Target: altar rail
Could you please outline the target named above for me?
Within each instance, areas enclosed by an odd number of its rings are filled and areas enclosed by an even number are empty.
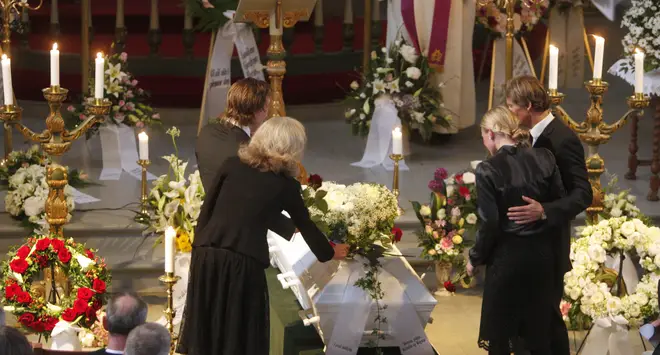
[[[154,95],[155,104],[187,106],[199,105],[211,37],[211,33],[194,32],[195,21],[181,4],[182,0],[100,1],[80,0],[50,0],[40,10],[22,14],[20,22],[25,31],[12,34],[12,53],[14,59],[16,93],[19,99],[41,99],[40,90],[48,81],[48,51],[54,41],[60,43],[61,56],[62,85],[77,94],[87,87],[89,74],[87,64],[97,51],[109,51],[111,43],[116,43],[115,51],[128,51],[130,69]],[[371,46],[384,42],[386,7],[380,0],[319,0],[310,21],[284,31],[284,42],[287,52],[287,79],[284,86],[287,103],[299,101],[314,102],[316,96],[328,96],[342,97],[343,93],[338,84],[346,88],[353,78],[352,73],[360,67],[364,53],[369,53]],[[255,29],[255,35],[263,59],[269,44],[268,30]],[[237,61],[232,66],[232,77],[242,77],[240,66]],[[186,100],[187,92],[194,92],[197,98]],[[316,88],[308,87],[311,80]],[[365,8],[369,14],[363,16]]]

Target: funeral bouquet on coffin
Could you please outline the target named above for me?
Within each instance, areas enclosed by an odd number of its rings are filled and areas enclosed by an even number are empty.
[[[394,102],[401,122],[409,128],[418,130],[425,140],[429,141],[435,124],[448,128],[451,124],[451,116],[444,108],[438,85],[434,85],[431,81],[431,74],[433,70],[429,65],[427,57],[419,55],[414,47],[405,43],[401,40],[397,40],[391,47],[389,51],[384,46],[378,54],[375,50],[371,54],[370,72],[359,81],[352,81],[346,100],[350,107],[345,113],[346,120],[352,125],[353,133],[364,136],[368,136],[377,98],[388,97]]]
[[[104,95],[112,104],[111,112],[105,124],[109,123],[117,125],[122,124],[139,128],[160,124],[160,114],[153,109],[149,103],[150,94],[138,86],[138,80],[127,69],[127,53],[123,52],[105,56],[105,74]],[[69,106],[67,110],[69,114],[64,117],[67,128],[72,129],[76,127],[86,119],[87,107],[93,103],[93,97],[88,94],[83,97],[81,104]],[[98,123],[86,133],[88,138],[97,133],[101,123]],[[89,93],[94,93],[94,75],[90,75]]]

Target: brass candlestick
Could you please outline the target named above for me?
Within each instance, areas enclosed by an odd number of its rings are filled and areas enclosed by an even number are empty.
[[[0,120],[3,124],[13,126],[22,133],[25,138],[41,144],[42,148],[53,160],[47,168],[47,183],[50,188],[45,207],[46,219],[50,226],[50,232],[63,238],[63,225],[67,223],[68,209],[64,193],[64,189],[68,182],[68,172],[66,168],[57,163],[62,155],[69,150],[72,142],[80,137],[95,124],[103,121],[109,112],[111,107],[110,101],[106,99],[95,99],[90,101],[87,107],[87,119],[75,129],[71,131],[66,130],[60,111],[62,103],[67,97],[69,91],[56,85],[42,90],[44,97],[48,103],[50,112],[46,119],[46,129],[40,133],[36,133],[20,123],[22,116],[22,109],[15,105],[8,105],[0,107]]]
[[[397,200],[397,206],[399,215],[403,215],[404,209],[400,207],[399,198],[400,193],[399,190],[399,161],[403,159],[403,154],[392,154],[388,157],[394,161],[393,179],[392,192],[396,196]]]
[[[627,103],[630,109],[617,121],[613,124],[608,124],[603,121],[603,111],[602,106],[603,96],[607,90],[609,84],[599,79],[595,79],[584,83],[589,94],[591,103],[586,115],[586,120],[580,123],[573,120],[560,105],[565,97],[555,89],[548,92],[555,115],[564,121],[588,147],[588,156],[586,160],[587,169],[593,193],[593,200],[591,206],[587,208],[587,218],[592,223],[597,222],[599,213],[603,211],[603,193],[600,178],[605,168],[604,160],[598,153],[599,146],[608,142],[612,134],[624,126],[628,119],[633,116],[642,117],[643,109],[649,106],[650,98],[643,94],[637,93],[627,99]]]
[[[175,276],[174,272],[168,272],[159,278],[159,280],[166,286],[167,298],[167,304],[166,308],[163,312],[165,316],[166,320],[166,327],[170,333],[171,339],[171,345],[170,354],[174,354],[175,350],[175,346],[177,342],[178,337],[174,333],[174,329],[173,320],[176,316],[176,312],[173,306],[173,288],[180,278],[179,276]]]
[[[140,213],[134,218],[137,222],[145,224],[149,222],[150,218],[149,213],[147,207],[148,196],[147,195],[147,168],[150,164],[149,160],[138,159],[137,163],[141,166],[141,186],[140,209]]]

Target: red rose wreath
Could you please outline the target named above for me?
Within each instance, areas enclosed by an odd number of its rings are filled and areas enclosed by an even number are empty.
[[[5,293],[2,302],[6,310],[14,314],[21,325],[31,332],[48,338],[55,325],[61,320],[76,324],[76,326],[88,329],[96,322],[96,313],[105,303],[106,290],[110,281],[110,274],[106,268],[105,261],[95,256],[92,250],[86,248],[84,244],[77,243],[70,239],[65,240],[53,235],[32,237],[28,238],[27,242],[14,251],[10,251],[6,260],[1,265],[3,278],[0,288]],[[50,305],[44,297],[30,293],[33,280],[44,268],[57,266],[66,274],[72,289],[71,295],[60,295],[59,305]]]

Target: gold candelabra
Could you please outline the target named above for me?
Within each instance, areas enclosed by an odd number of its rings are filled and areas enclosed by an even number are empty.
[[[179,276],[175,276],[174,272],[168,272],[158,278],[166,286],[167,298],[167,304],[166,308],[163,312],[165,316],[166,320],[166,327],[170,333],[171,339],[171,343],[170,354],[173,354],[175,351],[175,347],[177,342],[178,336],[175,335],[174,330],[173,320],[176,316],[176,312],[173,305],[173,288],[180,278]]]
[[[399,161],[403,159],[403,154],[392,154],[388,157],[393,160],[394,164],[393,174],[393,178],[392,193],[396,196],[397,202],[397,207],[399,215],[401,215],[405,212],[403,208],[401,208],[399,201],[399,197],[400,193],[399,188],[399,172],[400,170],[399,165]]]
[[[47,168],[47,183],[50,189],[45,205],[46,219],[50,226],[50,232],[63,238],[63,227],[67,222],[69,213],[63,188],[68,184],[68,173],[67,168],[58,164],[59,158],[70,149],[71,143],[82,136],[85,132],[95,124],[103,121],[109,112],[111,107],[110,101],[106,99],[98,99],[90,100],[87,110],[87,119],[75,129],[71,131],[65,129],[65,124],[60,112],[62,103],[67,97],[69,91],[56,85],[42,90],[44,97],[49,105],[50,112],[46,119],[46,129],[40,133],[36,133],[20,123],[22,116],[22,108],[15,105],[5,105],[0,108],[0,120],[6,126],[13,126],[27,139],[41,144],[42,148],[53,160]]]
[[[150,164],[149,160],[140,159],[136,162],[141,166],[141,189],[140,206],[140,210],[139,214],[135,218],[135,220],[140,223],[148,223],[150,219],[149,214],[147,207],[148,198],[147,193],[147,168]]]
[[[612,124],[608,124],[603,121],[603,110],[602,106],[603,96],[608,88],[608,83],[598,79],[594,79],[585,83],[585,87],[589,93],[591,102],[584,121],[580,123],[573,120],[561,106],[565,95],[555,90],[550,90],[549,94],[554,113],[570,127],[588,147],[588,155],[586,162],[589,179],[592,188],[593,198],[591,206],[587,208],[587,217],[590,222],[597,222],[599,213],[603,212],[603,193],[600,178],[605,168],[604,159],[598,154],[599,146],[608,142],[612,134],[624,126],[628,119],[636,114],[639,118],[643,113],[643,109],[649,106],[650,98],[642,93],[637,93],[627,98],[627,103],[630,109],[617,121]]]

